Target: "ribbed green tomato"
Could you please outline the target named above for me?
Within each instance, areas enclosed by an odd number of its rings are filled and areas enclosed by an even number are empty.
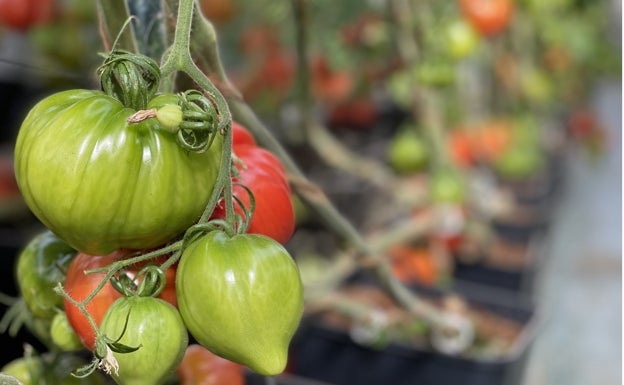
[[[75,250],[49,231],[45,231],[32,238],[18,256],[16,268],[16,279],[20,293],[29,309],[36,318],[51,321],[56,314],[58,309],[63,309],[63,298],[54,291],[54,287],[65,280],[65,271],[76,254]]]
[[[112,373],[114,380],[121,385],[158,385],[163,383],[176,369],[182,360],[188,343],[188,335],[184,324],[177,309],[172,305],[163,300],[152,297],[131,296],[119,298],[108,310],[100,326],[100,331],[109,338],[116,340],[121,336],[118,342],[130,347],[140,347],[129,353],[112,353],[119,364],[118,373]]]
[[[176,286],[179,310],[190,333],[199,343],[221,357],[242,364],[263,375],[277,375],[285,369],[289,343],[299,324],[303,309],[303,290],[298,268],[283,246],[271,238],[256,234],[239,234],[231,237],[222,231],[213,231],[191,244],[182,254],[176,276]]]
[[[139,123],[127,124],[127,118],[136,112],[101,92],[89,90],[69,90],[49,96],[34,106],[25,119],[18,134],[15,150],[15,167],[18,184],[26,202],[35,215],[49,228],[74,248],[92,255],[103,255],[120,248],[141,249],[159,246],[182,232],[200,216],[214,187],[220,161],[222,136],[218,135],[211,147],[203,153],[189,152],[177,144],[175,134],[166,132],[154,118]],[[158,95],[148,104],[149,109],[177,103],[177,96],[170,94]]]

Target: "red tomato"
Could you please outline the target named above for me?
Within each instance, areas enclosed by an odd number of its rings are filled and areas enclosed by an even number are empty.
[[[428,249],[420,247],[413,247],[408,245],[396,244],[388,250],[388,254],[392,261],[392,269],[395,276],[402,281],[408,283],[412,283],[416,282],[425,285],[434,285],[440,277],[440,272],[431,254]]]
[[[379,113],[373,101],[368,98],[356,98],[354,99],[344,101],[334,106],[329,112],[328,121],[328,125],[332,127],[339,128],[366,129],[370,128],[379,120]]]
[[[244,126],[234,121],[232,123],[232,143],[234,148],[240,145],[256,145],[255,139],[251,133]]]
[[[233,0],[203,0],[199,3],[202,14],[208,19],[213,22],[220,23],[224,23],[229,21],[233,19],[237,12],[237,10]]]
[[[183,358],[177,370],[180,381],[180,385],[244,385],[245,381],[243,370],[243,366],[216,355],[200,345],[196,344],[191,344],[187,348]]]
[[[351,92],[354,86],[352,75],[345,71],[337,71],[331,68],[327,60],[324,56],[320,56],[313,61],[312,66],[312,90],[315,97],[324,103],[331,104],[337,103],[345,100]]]
[[[239,145],[234,148],[234,152],[239,161],[234,163],[240,175],[234,180],[233,195],[242,201],[245,207],[249,210],[250,200],[248,192],[241,185],[247,186],[253,194],[255,201],[255,207],[248,231],[251,234],[264,234],[283,244],[287,242],[293,234],[295,225],[295,218],[290,189],[285,174],[285,169],[279,160],[270,152],[263,148],[251,145]],[[221,200],[214,209],[213,218],[225,218],[225,204]],[[242,216],[243,212],[240,206],[235,205],[236,212]]]
[[[469,131],[460,127],[449,132],[447,139],[447,145],[451,158],[455,165],[464,168],[471,167],[475,161],[475,156],[473,148],[471,144],[471,139]]]
[[[19,30],[25,30],[32,26],[50,21],[53,16],[55,4],[54,0],[0,0],[0,24],[7,26],[7,27]]]
[[[67,293],[76,301],[82,301],[90,295],[104,277],[105,273],[84,274],[85,271],[107,266],[123,257],[128,252],[119,250],[107,255],[101,256],[94,256],[82,253],[78,254],[69,266],[67,273],[64,287]],[[85,347],[92,351],[95,344],[95,334],[88,320],[76,306],[65,300],[64,305],[69,322]],[[101,289],[85,307],[99,327],[107,310],[122,294],[115,290],[109,282]],[[165,273],[167,284],[159,297],[177,307],[177,301],[175,290],[175,268],[170,268]],[[137,266],[137,272],[143,266]]]
[[[514,5],[513,0],[459,0],[460,9],[465,16],[475,29],[485,36],[493,36],[503,31],[509,24],[514,12]]]

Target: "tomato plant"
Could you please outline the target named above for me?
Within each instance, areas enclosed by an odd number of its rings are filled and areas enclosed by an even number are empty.
[[[32,26],[50,21],[53,18],[56,1],[52,0],[0,0],[0,24],[18,30],[26,30]]]
[[[125,107],[117,100],[99,91],[81,90],[70,90],[54,94],[41,101],[29,112],[19,131],[15,148],[15,165],[17,181],[26,202],[36,216],[50,229],[77,250],[95,255],[105,254],[121,248],[141,249],[159,246],[186,229],[201,215],[212,192],[220,162],[222,138],[219,134],[211,147],[205,152],[190,152],[179,145],[175,135],[161,128],[156,119],[149,119],[130,125],[126,120],[136,111]],[[163,94],[152,99],[147,108],[158,108],[168,104],[178,104],[177,95]]]
[[[177,275],[177,290],[180,313],[191,335],[202,345],[221,357],[244,365],[261,374],[274,375],[283,371],[286,365],[289,344],[302,316],[303,304],[303,289],[297,266],[282,245],[266,236],[251,234],[241,234],[232,236],[217,230],[204,235],[185,249],[180,260]]]
[[[76,301],[84,301],[97,287],[107,273],[99,273],[85,274],[85,271],[105,267],[124,257],[128,251],[120,250],[101,256],[95,256],[83,253],[79,253],[69,266],[64,286],[66,292]],[[70,324],[82,342],[89,350],[93,350],[95,345],[95,333],[88,320],[82,313],[79,308],[75,306],[69,301],[65,300],[64,305]],[[115,289],[109,281],[104,286],[85,307],[97,325],[100,324],[107,310],[122,294]],[[160,297],[175,305],[177,301],[175,291],[175,266],[165,271],[167,282],[165,289],[161,292]]]
[[[148,296],[133,295],[129,297],[122,297],[116,300],[107,311],[101,325],[100,331],[109,338],[129,347],[139,349],[126,353],[113,352],[119,366],[119,371],[110,373],[118,383],[126,385],[145,385],[160,384],[174,372],[181,361],[188,343],[187,331],[178,311],[174,306],[160,299]]]
[[[202,346],[197,344],[190,344],[186,349],[184,356],[177,370],[181,385],[245,385],[245,378],[242,365],[233,362],[216,355]]]
[[[48,320],[52,319],[63,304],[63,299],[54,291],[54,287],[65,279],[65,271],[69,266],[77,252],[50,231],[45,231],[33,237],[18,256],[16,268],[17,284],[20,292],[26,304],[34,317]]]
[[[253,234],[262,234],[272,238],[283,244],[291,238],[295,227],[295,216],[293,204],[291,198],[291,191],[285,175],[286,171],[279,159],[268,150],[254,145],[242,144],[234,146],[233,150],[237,158],[234,163],[239,174],[233,178],[233,195],[239,199],[248,211],[251,206],[250,196],[247,187],[253,195],[255,206],[247,232]],[[212,217],[219,218],[225,218],[225,204],[223,200],[216,207]],[[243,208],[236,203],[235,208],[238,215],[243,215]]]
[[[513,0],[459,0],[460,9],[465,16],[475,29],[485,36],[493,36],[503,31],[509,24],[513,16],[514,10],[514,4]]]

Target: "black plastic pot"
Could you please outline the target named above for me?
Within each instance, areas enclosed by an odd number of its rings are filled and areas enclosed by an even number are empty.
[[[286,373],[280,375],[275,377],[273,384],[278,385],[332,385],[325,382],[318,381],[294,375]],[[246,385],[268,385],[266,377],[257,374],[252,372],[247,372],[245,375]]]
[[[522,259],[522,263],[515,262],[514,266],[504,266],[495,264],[491,262],[485,257],[472,261],[466,260],[459,255],[455,260],[453,275],[454,286],[459,287],[464,283],[483,285],[509,292],[518,296],[531,297],[534,291],[536,278],[544,256],[541,250],[545,237],[545,233],[533,233],[525,242],[521,243],[526,251]]]
[[[516,341],[512,350],[506,356],[490,359],[478,359],[446,355],[429,350],[393,344],[380,350],[355,343],[345,331],[328,327],[318,320],[312,319],[302,324],[291,344],[290,371],[296,375],[328,382],[337,385],[458,385],[514,385],[520,383],[525,362],[535,333],[536,319],[533,307],[516,299],[503,298],[499,296],[495,299],[473,299],[470,303],[485,307],[499,315],[522,324],[523,328],[520,338]]]

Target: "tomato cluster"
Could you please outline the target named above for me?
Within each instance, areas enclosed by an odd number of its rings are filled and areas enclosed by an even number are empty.
[[[241,378],[244,365],[261,374],[276,375],[285,369],[289,342],[298,326],[303,310],[302,284],[296,264],[284,247],[294,232],[295,217],[285,168],[275,155],[257,145],[253,136],[242,125],[217,122],[214,104],[196,90],[180,94],[151,94],[142,87],[128,88],[114,82],[125,77],[116,75],[102,82],[104,91],[70,90],[48,96],[31,109],[19,130],[15,148],[15,176],[26,204],[47,229],[28,244],[18,258],[19,287],[31,321],[27,325],[47,346],[60,351],[92,350],[94,361],[78,370],[83,375],[102,368],[119,384],[160,384],[176,373],[190,384],[189,376],[192,357],[212,354],[229,363],[231,377]],[[223,153],[230,126],[233,132],[233,153],[228,175]],[[187,352],[189,334],[202,345]],[[147,69],[137,72],[151,81]],[[231,190],[232,205],[225,204]],[[138,57],[130,66],[143,61]]]

